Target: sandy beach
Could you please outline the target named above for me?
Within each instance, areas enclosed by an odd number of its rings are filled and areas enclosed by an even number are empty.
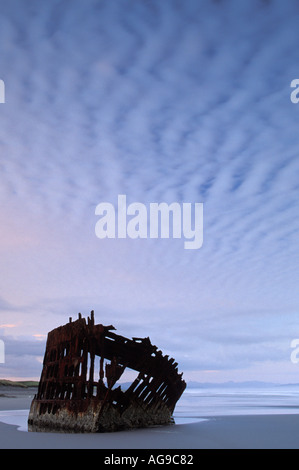
[[[19,415],[17,410],[21,410],[23,423],[26,419],[26,409],[28,411],[35,389],[8,389],[4,391],[0,389],[0,449],[7,449],[276,449],[294,449],[299,447],[298,431],[299,427],[299,414],[281,414],[222,416],[208,416],[205,420],[173,425],[111,433],[90,434],[39,433],[22,431],[18,424],[6,424],[11,414]]]

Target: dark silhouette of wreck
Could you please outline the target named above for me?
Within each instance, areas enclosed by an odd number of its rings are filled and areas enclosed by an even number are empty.
[[[94,323],[94,311],[86,321],[81,315],[75,322],[70,318],[69,323],[52,330],[48,335],[42,371],[37,394],[32,401],[28,421],[29,431],[105,432],[129,428],[169,424],[173,422],[172,416],[176,403],[187,386],[179,373],[174,359],[162,354],[151,342],[149,338],[135,338],[129,339],[111,332],[116,328]],[[120,386],[114,387],[126,368],[139,372],[138,376],[124,392]],[[95,360],[96,356],[100,357],[98,380],[94,378]]]

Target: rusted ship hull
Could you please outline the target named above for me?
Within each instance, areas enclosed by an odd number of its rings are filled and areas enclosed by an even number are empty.
[[[125,429],[143,427],[148,427],[156,425],[167,425],[173,423],[173,419],[169,410],[164,404],[158,410],[154,407],[148,407],[146,411],[140,403],[136,402],[129,405],[122,413],[118,407],[112,404],[104,404],[91,401],[86,406],[84,411],[78,412],[67,405],[61,404],[54,414],[50,411],[41,410],[40,406],[36,401],[32,403],[29,418],[29,431],[43,431],[48,432],[52,431],[61,432],[93,433],[100,432],[111,432]]]
[[[186,386],[173,358],[164,355],[153,346],[148,338],[137,338],[129,339],[113,333],[114,327],[94,324],[94,316],[93,311],[87,321],[79,315],[78,320],[52,330],[48,335],[42,373],[37,394],[32,401],[28,421],[29,431],[94,432],[107,432],[130,428],[141,427],[173,423],[172,415],[176,404]],[[125,391],[117,383],[126,368],[137,371],[139,375]],[[99,376],[95,380],[94,369],[96,357],[99,361]]]

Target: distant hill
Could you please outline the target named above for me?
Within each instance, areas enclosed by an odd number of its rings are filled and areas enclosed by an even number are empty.
[[[14,387],[26,388],[31,387],[37,387],[39,383],[38,381],[13,381],[4,379],[0,379],[0,386],[2,386],[7,387],[5,386]]]
[[[187,384],[187,388],[191,389],[192,388],[264,388],[271,387],[282,386],[282,384],[272,383],[269,382],[253,381],[237,382],[231,381],[219,383],[214,383],[189,381]]]
[[[190,381],[186,384],[188,389],[197,388],[201,389],[212,388],[259,388],[276,387],[291,386],[298,387],[299,383],[283,384],[271,383],[269,382],[253,381],[237,382],[231,381],[219,383],[199,382],[194,381]],[[17,387],[21,388],[38,387],[39,381],[13,381],[4,379],[0,379],[0,387]],[[125,391],[131,384],[131,382],[127,382],[123,383],[118,383],[117,386],[120,385],[122,390]]]

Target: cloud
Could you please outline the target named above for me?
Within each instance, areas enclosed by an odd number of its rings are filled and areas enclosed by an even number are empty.
[[[228,366],[235,367],[269,355],[268,346],[273,340],[272,356],[285,320],[298,306],[297,274],[298,270],[298,157],[297,108],[290,101],[290,83],[297,73],[298,8],[296,2],[214,2],[209,0],[181,2],[112,2],[82,1],[41,3],[16,0],[3,6],[0,22],[0,74],[6,85],[6,103],[0,108],[1,196],[1,250],[3,283],[3,324],[13,324],[22,319],[29,334],[42,334],[81,310],[99,309],[105,320],[112,316],[130,334],[131,329],[148,330],[163,344],[163,334],[168,328],[166,347],[182,352],[182,362],[188,367]],[[198,252],[184,250],[182,240],[97,240],[94,234],[96,204],[104,201],[116,203],[118,194],[126,194],[129,202],[204,202],[204,245]],[[246,359],[241,347],[242,342],[254,345],[256,340],[260,347]],[[261,310],[272,312],[261,316],[258,329],[250,320],[251,313]],[[216,362],[211,359],[216,337],[224,349]],[[230,335],[225,328],[228,312],[240,312],[229,317]],[[267,331],[273,321],[276,325],[272,337]],[[43,331],[34,330],[38,318]],[[197,347],[198,338],[204,338],[201,347]],[[284,336],[293,334],[290,327]]]

